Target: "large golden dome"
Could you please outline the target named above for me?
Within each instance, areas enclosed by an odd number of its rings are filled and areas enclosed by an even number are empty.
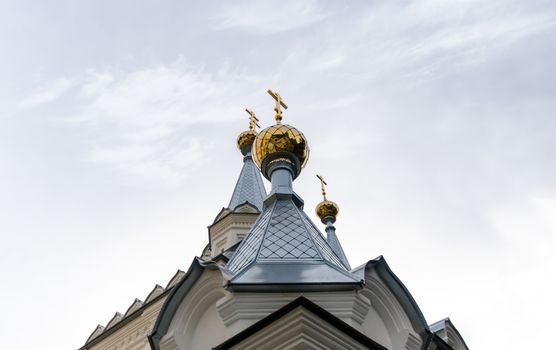
[[[243,155],[247,155],[247,153],[251,151],[252,146],[257,135],[257,132],[253,130],[248,130],[243,132],[238,136],[237,143],[238,148],[239,148]]]
[[[316,213],[321,220],[322,222],[326,224],[326,221],[329,220],[333,223],[336,221],[336,218],[339,212],[339,206],[335,203],[331,201],[327,200],[324,200],[317,205],[316,209]]]
[[[286,124],[277,124],[264,129],[260,132],[255,139],[253,146],[252,153],[253,159],[256,165],[265,173],[266,172],[262,169],[263,163],[269,156],[280,157],[286,157],[293,154],[299,163],[298,174],[307,162],[309,154],[309,148],[305,136],[296,128]]]

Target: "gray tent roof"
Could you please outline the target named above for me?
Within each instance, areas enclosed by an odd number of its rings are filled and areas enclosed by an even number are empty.
[[[254,164],[250,154],[249,154],[244,157],[244,163],[232,195],[228,208],[233,211],[238,206],[247,202],[255,206],[261,212],[263,208],[263,201],[266,196],[266,191],[262,179],[261,174]]]
[[[333,251],[323,236],[309,218],[294,202],[291,196],[282,196],[270,195],[274,198],[265,209],[226,267],[230,275],[229,286],[236,290],[248,286],[251,290],[258,289],[263,285],[322,285],[330,285],[347,287],[361,284],[359,279],[348,271],[348,267],[342,261]]]

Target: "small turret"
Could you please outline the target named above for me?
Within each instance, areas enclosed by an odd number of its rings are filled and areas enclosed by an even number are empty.
[[[335,202],[331,201],[326,198],[326,188],[327,184],[321,175],[316,175],[319,179],[321,183],[321,189],[323,197],[323,201],[318,204],[316,208],[316,214],[326,226],[325,230],[327,234],[327,241],[335,253],[348,268],[350,266],[336,234],[334,224],[336,221],[337,216],[339,212],[339,206]]]
[[[258,120],[253,111],[245,109],[249,116],[249,129],[240,133],[237,139],[237,145],[243,156],[243,166],[239,176],[227,208],[223,208],[209,227],[209,235],[210,243],[204,253],[205,259],[213,258],[219,255],[228,251],[240,242],[249,231],[263,209],[263,201],[267,194],[263,182],[261,175],[254,163],[251,154],[252,146],[257,134]]]

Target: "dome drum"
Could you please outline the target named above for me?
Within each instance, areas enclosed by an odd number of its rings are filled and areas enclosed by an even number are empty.
[[[281,168],[285,168],[292,173],[292,179],[295,179],[300,173],[302,168],[301,164],[299,160],[293,153],[289,152],[277,152],[269,155],[264,159],[261,165],[261,172],[264,177],[271,181],[272,174],[276,169]]]

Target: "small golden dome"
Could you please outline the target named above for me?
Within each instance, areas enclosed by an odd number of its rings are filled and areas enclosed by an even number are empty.
[[[244,156],[248,154],[247,153],[251,151],[252,146],[257,135],[257,132],[253,130],[248,130],[243,132],[238,136],[237,141],[237,145],[240,150]]]
[[[322,222],[326,224],[326,220],[331,220],[332,223],[334,223],[339,212],[339,206],[335,203],[331,201],[327,200],[324,200],[317,205],[316,210],[316,214],[318,215]]]
[[[276,124],[261,131],[257,136],[254,142],[252,151],[255,164],[262,170],[261,168],[266,158],[271,155],[280,156],[284,156],[289,153],[294,155],[299,162],[300,169],[297,169],[299,173],[306,163],[309,155],[309,148],[305,136],[296,128],[286,124]]]

